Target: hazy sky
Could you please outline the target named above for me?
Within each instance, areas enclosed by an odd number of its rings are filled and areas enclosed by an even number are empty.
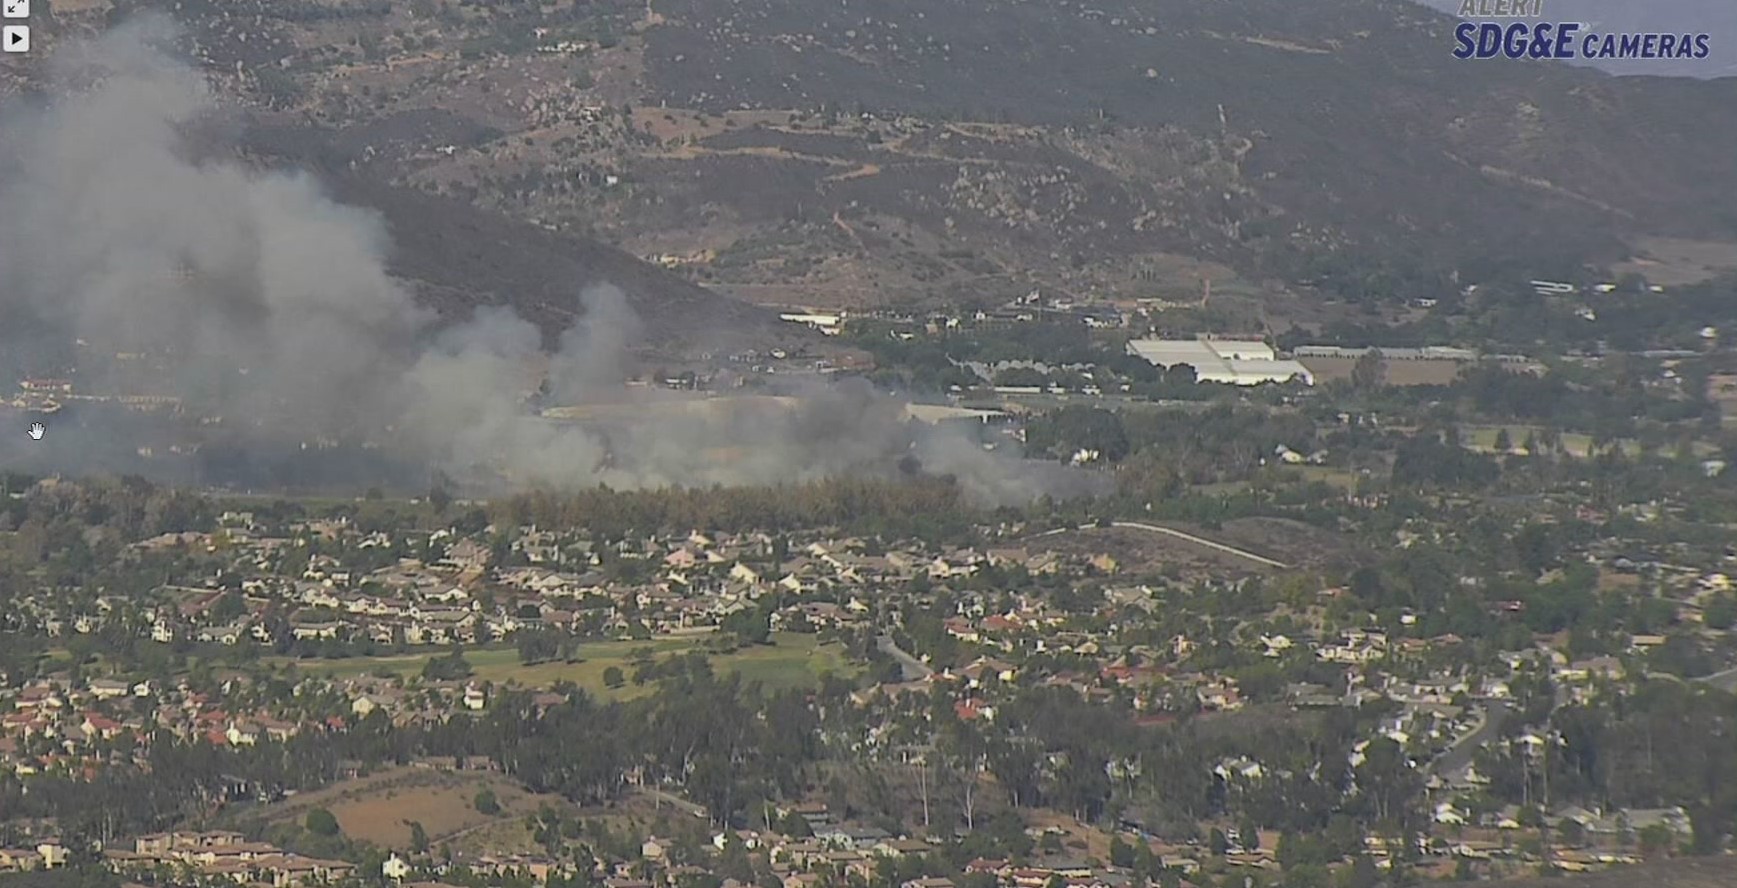
[[[1712,52],[1707,59],[1658,60],[1574,61],[1570,64],[1587,64],[1610,73],[1708,77],[1737,76],[1737,0],[1543,0],[1543,20],[1581,22],[1598,31],[1620,33],[1636,32],[1709,33]],[[1455,14],[1461,9],[1462,0],[1414,0],[1429,7]]]

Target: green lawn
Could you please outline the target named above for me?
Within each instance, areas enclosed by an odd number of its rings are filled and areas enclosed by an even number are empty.
[[[635,697],[649,689],[630,684],[615,690],[606,688],[602,674],[613,665],[631,677],[633,652],[650,648],[658,658],[702,647],[709,636],[682,638],[664,636],[644,641],[617,641],[582,643],[579,652],[581,663],[548,662],[530,665],[520,663],[516,648],[496,647],[467,650],[465,656],[477,679],[542,689],[566,680],[599,695],[617,698]],[[721,674],[739,672],[745,681],[758,681],[770,688],[813,686],[824,672],[847,676],[855,670],[838,643],[819,644],[817,636],[797,633],[777,633],[771,645],[751,646],[711,658],[714,669]],[[409,655],[329,660],[295,660],[274,657],[274,664],[295,663],[300,670],[341,678],[355,677],[390,672],[407,677],[419,674],[430,657],[445,655],[446,649]]]

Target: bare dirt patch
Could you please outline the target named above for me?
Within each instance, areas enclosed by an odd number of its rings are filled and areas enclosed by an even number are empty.
[[[1463,367],[1468,366],[1462,362],[1445,360],[1387,360],[1386,383],[1397,386],[1444,385],[1452,383]],[[1308,357],[1300,360],[1314,375],[1317,383],[1350,379],[1356,360],[1351,358],[1324,358]]]

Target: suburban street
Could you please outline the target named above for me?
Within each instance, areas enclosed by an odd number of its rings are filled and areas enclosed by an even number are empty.
[[[1732,668],[1721,672],[1701,677],[1695,680],[1715,687],[1728,693],[1737,693],[1737,668]]]
[[[904,680],[913,681],[926,678],[933,674],[933,670],[921,661],[898,646],[890,635],[880,635],[877,639],[877,647],[883,652],[894,658],[902,667]]]
[[[706,818],[708,815],[704,807],[665,791],[649,787],[638,786],[638,792],[660,804],[667,804],[696,817]]]
[[[1474,729],[1456,742],[1426,767],[1431,774],[1447,775],[1454,774],[1469,764],[1477,750],[1497,736],[1511,711],[1510,705],[1502,701],[1491,701],[1484,709],[1481,721]]]

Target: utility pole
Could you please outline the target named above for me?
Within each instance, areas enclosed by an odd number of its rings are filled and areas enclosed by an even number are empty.
[[[930,812],[929,797],[926,776],[926,753],[918,758],[920,788],[922,796],[923,814],[923,824],[926,831],[930,825]]]

